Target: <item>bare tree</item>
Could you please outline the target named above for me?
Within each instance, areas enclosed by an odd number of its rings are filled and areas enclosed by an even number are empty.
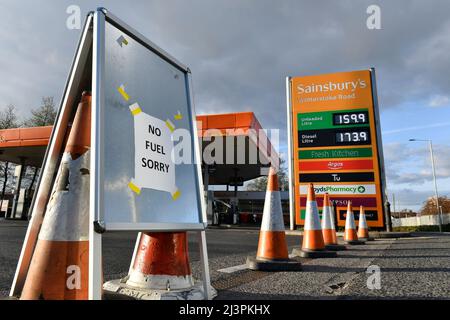
[[[55,106],[53,97],[48,96],[42,98],[41,106],[35,109],[31,110],[31,117],[24,122],[24,125],[28,127],[47,126],[54,124],[57,112]]]
[[[14,105],[10,104],[2,110],[0,110],[0,129],[7,129],[11,128],[18,127],[18,119]],[[10,167],[8,162],[0,161],[0,177],[3,178],[3,182],[1,192],[1,196],[0,209],[2,206],[4,197],[8,182],[8,178],[9,172],[12,168]]]
[[[16,112],[15,106],[11,104],[2,110],[0,110],[0,129],[5,129],[18,127],[18,118]]]

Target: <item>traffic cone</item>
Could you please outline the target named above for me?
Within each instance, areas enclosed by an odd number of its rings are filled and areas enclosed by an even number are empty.
[[[358,240],[358,238],[355,225],[354,215],[352,210],[351,201],[348,201],[348,205],[346,217],[345,231],[344,234],[344,240],[347,244],[354,245],[363,244],[364,242]]]
[[[322,232],[324,240],[325,248],[328,250],[337,251],[346,249],[346,246],[338,245],[336,233],[333,216],[333,208],[329,199],[328,193],[325,193],[323,201],[322,222]]]
[[[360,209],[359,217],[358,234],[357,232],[358,239],[362,240],[363,241],[367,241],[369,240],[369,236],[368,229],[364,208],[361,204]]]
[[[20,299],[29,300],[39,299],[52,300],[83,300],[88,299],[88,270],[89,228],[89,180],[90,157],[91,93],[83,92],[81,100],[78,106],[65,148],[50,198],[47,207]]]
[[[325,250],[325,245],[320,223],[320,219],[313,184],[310,184],[308,190],[306,210],[304,226],[302,249],[294,248],[292,252],[294,256],[299,256],[307,258],[315,258],[336,257],[336,252]]]
[[[289,259],[288,250],[286,240],[280,194],[277,175],[274,169],[270,168],[269,173],[261,227],[257,252],[256,259],[252,257],[247,257],[247,267],[252,270],[271,271],[295,271],[301,269],[301,264],[297,261]]]
[[[128,275],[123,279],[113,280],[105,283],[103,287],[105,292],[128,296],[138,299],[145,300],[199,300],[205,298],[202,282],[194,282],[190,266],[188,253],[187,232],[154,232],[150,233],[142,233],[134,258],[134,262]],[[214,297],[218,293],[211,287]]]

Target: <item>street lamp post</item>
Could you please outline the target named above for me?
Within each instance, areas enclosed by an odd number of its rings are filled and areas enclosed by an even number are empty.
[[[439,203],[437,186],[435,168],[434,156],[433,152],[432,141],[431,139],[409,139],[409,141],[424,141],[428,142],[429,146],[431,160],[432,170],[434,185],[436,202],[437,214],[439,226],[439,232],[442,232],[442,225],[440,209]]]

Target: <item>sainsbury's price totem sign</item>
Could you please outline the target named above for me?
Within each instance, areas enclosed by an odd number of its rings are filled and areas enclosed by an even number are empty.
[[[287,78],[289,136],[291,216],[295,218],[295,225],[303,225],[306,206],[307,187],[310,183],[314,184],[316,195],[321,205],[324,193],[329,193],[331,201],[336,208],[338,225],[345,226],[345,214],[339,214],[346,209],[348,201],[352,201],[356,219],[362,204],[367,212],[371,212],[367,216],[368,225],[372,227],[384,227],[384,190],[385,186],[384,167],[374,69],[367,70]]]

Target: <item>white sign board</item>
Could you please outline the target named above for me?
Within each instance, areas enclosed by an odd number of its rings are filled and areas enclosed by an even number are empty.
[[[190,71],[137,32],[107,12],[105,19],[102,37],[104,42],[104,51],[94,63],[94,70],[99,80],[97,88],[93,93],[93,100],[99,110],[95,119],[96,127],[103,129],[95,137],[96,162],[95,176],[98,181],[98,224],[106,230],[197,230],[204,229],[203,202],[201,186],[201,171],[196,137],[195,118],[190,87]],[[178,161],[174,148],[181,143],[184,147],[182,161]]]
[[[173,200],[177,200],[180,194],[180,192],[176,186],[175,175],[175,164],[171,156],[173,149],[172,133],[174,126],[169,119],[165,121],[144,113],[138,104],[136,103],[130,106],[130,110],[134,117],[134,126],[135,172],[134,178],[130,181],[129,186],[136,194],[140,195],[142,187],[167,192],[172,196]]]
[[[189,69],[105,9],[100,8],[88,14],[64,92],[63,98],[45,157],[42,171],[32,205],[32,218],[29,225],[9,296],[18,296],[23,287],[53,185],[69,124],[81,93],[91,87],[92,97],[90,180],[89,196],[85,198],[89,205],[89,299],[101,299],[103,282],[102,233],[106,231],[123,230],[150,231],[197,231],[205,296],[209,299],[211,295],[205,230],[206,220],[201,186],[201,165],[199,148],[197,143],[191,86],[191,75]],[[185,148],[182,163],[171,156],[181,137]]]

